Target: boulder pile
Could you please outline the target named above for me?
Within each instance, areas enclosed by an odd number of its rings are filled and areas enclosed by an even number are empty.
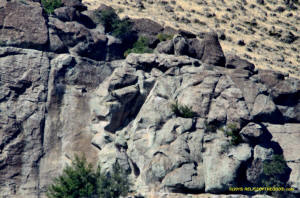
[[[138,23],[144,20],[133,20],[136,35],[143,35],[153,39],[152,46],[154,53],[139,54],[133,53],[124,58],[123,54],[129,44],[106,33],[103,25],[95,23],[91,13],[79,0],[63,1],[63,7],[55,9],[53,14],[46,16],[39,1],[17,1],[11,0],[0,3],[0,162],[0,197],[44,198],[47,187],[52,181],[72,159],[75,154],[85,153],[88,160],[94,164],[100,163],[103,171],[109,171],[114,163],[118,162],[129,174],[136,195],[147,197],[153,192],[162,193],[176,193],[182,195],[207,193],[218,194],[222,197],[232,194],[229,187],[256,186],[272,179],[280,181],[280,185],[294,188],[293,192],[283,196],[297,196],[300,192],[300,105],[300,81],[273,71],[257,70],[253,64],[234,55],[225,55],[215,33],[209,32],[201,39],[181,30],[174,32],[174,38],[160,43],[154,35],[171,30],[158,24],[152,33],[147,34],[145,25]],[[270,176],[263,168],[269,164],[279,162],[284,168],[279,174]],[[255,196],[256,192],[239,192],[241,197]]]

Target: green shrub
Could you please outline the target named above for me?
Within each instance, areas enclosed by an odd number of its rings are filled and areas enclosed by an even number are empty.
[[[80,158],[77,156],[75,156],[75,160],[72,162],[72,166],[68,166],[63,170],[63,174],[54,179],[54,183],[48,187],[47,196],[50,198],[74,198],[85,197],[89,198],[93,197],[106,198],[113,198],[126,195],[128,193],[130,186],[127,176],[121,168],[117,163],[113,167],[112,174],[103,174],[99,165],[96,171],[94,171],[91,164],[87,164],[86,160],[84,156]]]
[[[153,49],[149,48],[149,39],[145,37],[139,37],[139,39],[134,43],[133,48],[126,50],[124,54],[125,58],[128,54],[133,53],[140,53],[138,54],[147,53],[152,53],[153,51]]]
[[[111,33],[112,35],[116,37],[124,40],[125,39],[132,33],[132,23],[127,19],[121,20],[116,13],[114,9],[106,9],[99,12],[96,12],[96,15],[98,19],[98,22],[102,24],[105,28],[105,32],[107,33]]]
[[[62,4],[61,0],[42,0],[41,2],[45,11],[48,15],[53,13],[55,9],[61,7],[62,5]]]
[[[185,105],[180,105],[177,100],[176,102],[171,104],[171,108],[172,110],[175,114],[176,115],[180,117],[187,118],[192,118],[196,115],[195,114],[192,110],[192,108]]]
[[[113,23],[112,25],[112,29],[113,29],[111,33],[114,36],[123,40],[124,40],[130,37],[132,33],[132,26],[131,22],[127,19],[123,19],[125,20],[120,20]]]
[[[173,35],[166,34],[162,33],[159,33],[157,36],[157,38],[161,41],[159,42],[170,40],[173,38]]]
[[[271,187],[276,187],[274,186],[280,187],[284,186],[284,183],[282,179],[281,180],[281,176],[285,174],[288,168],[285,161],[283,156],[281,155],[273,155],[272,160],[266,161],[263,164],[263,176],[262,183],[264,186]]]
[[[233,123],[229,124],[228,124],[223,131],[227,137],[228,136],[231,137],[230,142],[231,145],[237,145],[242,142],[242,139],[239,133],[239,130],[236,124],[231,124]]]
[[[99,179],[97,191],[100,198],[116,198],[121,196],[125,196],[127,195],[131,185],[125,172],[120,166],[117,162],[113,165],[113,169],[112,174],[104,175],[100,175],[100,179]]]

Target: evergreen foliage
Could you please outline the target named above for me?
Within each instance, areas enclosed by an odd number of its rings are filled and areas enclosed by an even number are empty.
[[[45,11],[48,15],[52,14],[56,8],[58,8],[62,6],[62,4],[61,0],[41,0],[41,2]]]
[[[173,38],[173,35],[166,34],[162,33],[159,33],[157,36],[157,38],[161,41],[159,42],[170,40]]]
[[[145,37],[139,37],[139,39],[134,43],[133,48],[126,50],[124,54],[125,58],[128,54],[133,53],[140,53],[138,54],[147,53],[152,53],[153,51],[153,49],[149,48],[149,39]]]
[[[127,194],[130,188],[130,183],[127,176],[118,163],[114,164],[112,173],[105,174],[101,172],[100,165],[95,172],[92,165],[87,163],[86,159],[83,155],[81,158],[76,155],[74,160],[71,166],[67,166],[63,171],[62,175],[61,175],[54,179],[54,183],[48,187],[48,191],[47,194],[48,198],[112,198],[116,198],[122,195],[123,196]]]
[[[263,164],[263,171],[264,177],[263,175],[262,183],[264,186],[273,187],[280,187],[284,186],[284,183],[282,179],[281,178],[286,172],[288,168],[285,161],[283,156],[281,155],[273,155],[272,160],[266,161]]]
[[[110,8],[109,8],[96,13],[97,16],[100,24],[101,23],[104,26],[106,34],[107,33],[111,33],[111,35],[112,35],[123,40],[129,37],[132,33],[132,23],[128,20],[130,19],[125,19],[121,20],[116,13],[114,9]]]
[[[176,103],[171,104],[171,108],[172,110],[177,116],[185,118],[192,118],[196,115],[195,114],[192,110],[192,108],[185,105],[182,105],[177,102],[179,101],[174,102]]]

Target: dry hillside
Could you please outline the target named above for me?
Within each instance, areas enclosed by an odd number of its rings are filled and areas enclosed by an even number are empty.
[[[102,3],[111,6],[116,9],[121,17],[128,16],[134,18],[149,18],[162,24],[191,31],[197,34],[208,31],[212,29],[218,32],[223,49],[225,53],[234,53],[254,63],[258,68],[273,69],[279,71],[288,73],[292,76],[300,78],[300,38],[300,4],[297,0],[257,0],[155,0],[82,0],[90,9],[95,9]]]

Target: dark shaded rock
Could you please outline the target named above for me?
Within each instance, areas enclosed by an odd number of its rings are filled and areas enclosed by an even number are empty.
[[[78,15],[75,8],[73,7],[69,7],[63,6],[65,7],[61,7],[54,10],[54,13],[56,17],[62,21],[73,21],[77,19],[78,17]]]
[[[88,10],[87,9],[87,7],[86,6],[82,4],[82,0],[61,0],[64,6],[71,7],[73,7],[77,10],[81,12],[82,11]]]
[[[52,28],[59,37],[66,47],[67,46],[74,47],[77,43],[86,41],[84,42],[92,41],[92,37],[89,29],[86,28],[86,27],[79,23],[74,21],[75,22],[63,22],[58,19],[51,17],[49,17],[49,27]]]
[[[159,43],[156,48],[155,50],[159,53],[170,54],[174,54],[174,45],[172,40],[167,40],[169,41],[164,41]]]
[[[159,24],[149,19],[144,18],[140,19],[131,19],[131,20],[133,23],[133,27],[132,29],[140,34],[144,34],[155,35],[155,36],[163,31],[163,27]]]
[[[68,50],[67,46],[64,45],[64,44],[56,33],[56,31],[51,28],[49,28],[49,50],[55,52],[60,53],[67,52]]]
[[[188,51],[189,47],[187,42],[185,38],[182,36],[174,36],[173,40],[174,48],[174,54],[177,55],[188,55]]]
[[[200,59],[201,60],[203,56],[204,52],[204,43],[199,40],[200,39],[194,38],[196,39],[190,39],[188,40],[189,46],[189,50],[188,55],[194,58]]]
[[[252,73],[254,73],[255,65],[251,63],[244,59],[241,59],[240,57],[233,55],[228,55],[226,58],[226,63],[225,67],[229,68],[238,69],[247,70],[251,72]]]
[[[121,40],[111,36],[108,36],[108,40],[106,48],[106,59],[104,60],[109,61],[118,59],[122,59],[124,57],[124,53],[127,48],[126,49],[126,45],[123,44]]]
[[[216,33],[211,32],[206,34],[204,40],[203,39],[204,50],[203,55],[201,59],[202,62],[213,65],[222,66],[224,67],[226,62],[224,54],[220,44],[218,40],[218,37]]]
[[[278,72],[266,70],[257,70],[259,71],[258,75],[259,73],[259,79],[266,85],[270,88],[271,88],[277,84],[285,78],[283,74]]]
[[[104,35],[99,35],[95,40],[95,42],[81,42],[71,49],[70,48],[70,52],[75,54],[79,56],[87,57],[96,60],[105,60],[106,56],[106,51],[107,37]]]
[[[282,73],[271,71],[264,71],[260,70],[259,73],[259,77],[262,82],[267,85],[267,86],[270,90],[271,95],[274,102],[277,106],[278,110],[280,111],[283,116],[284,120],[291,122],[299,122],[300,120],[300,104],[299,106],[300,100],[300,82],[298,79],[294,79],[290,78],[286,79]]]
[[[196,35],[193,33],[186,30],[180,29],[178,30],[178,34],[179,34],[184,37],[188,39],[195,38],[196,38]]]
[[[264,0],[256,0],[257,3],[263,5],[265,4]]]
[[[0,14],[0,24],[1,30],[0,37],[0,41],[5,45],[15,46],[24,48],[43,49],[47,48],[48,36],[48,32],[45,20],[42,13],[43,11],[39,3],[29,2],[25,4],[18,1],[13,1],[15,2],[8,1],[5,6],[1,9]]]
[[[284,32],[279,40],[282,42],[289,44],[293,43],[294,41],[298,39],[299,38],[292,33],[293,32],[287,31],[289,32]]]
[[[174,12],[174,8],[171,6],[167,5],[166,7],[165,5],[165,10],[168,12]]]
[[[243,40],[239,40],[238,43],[238,45],[243,46],[245,46],[245,42]]]

